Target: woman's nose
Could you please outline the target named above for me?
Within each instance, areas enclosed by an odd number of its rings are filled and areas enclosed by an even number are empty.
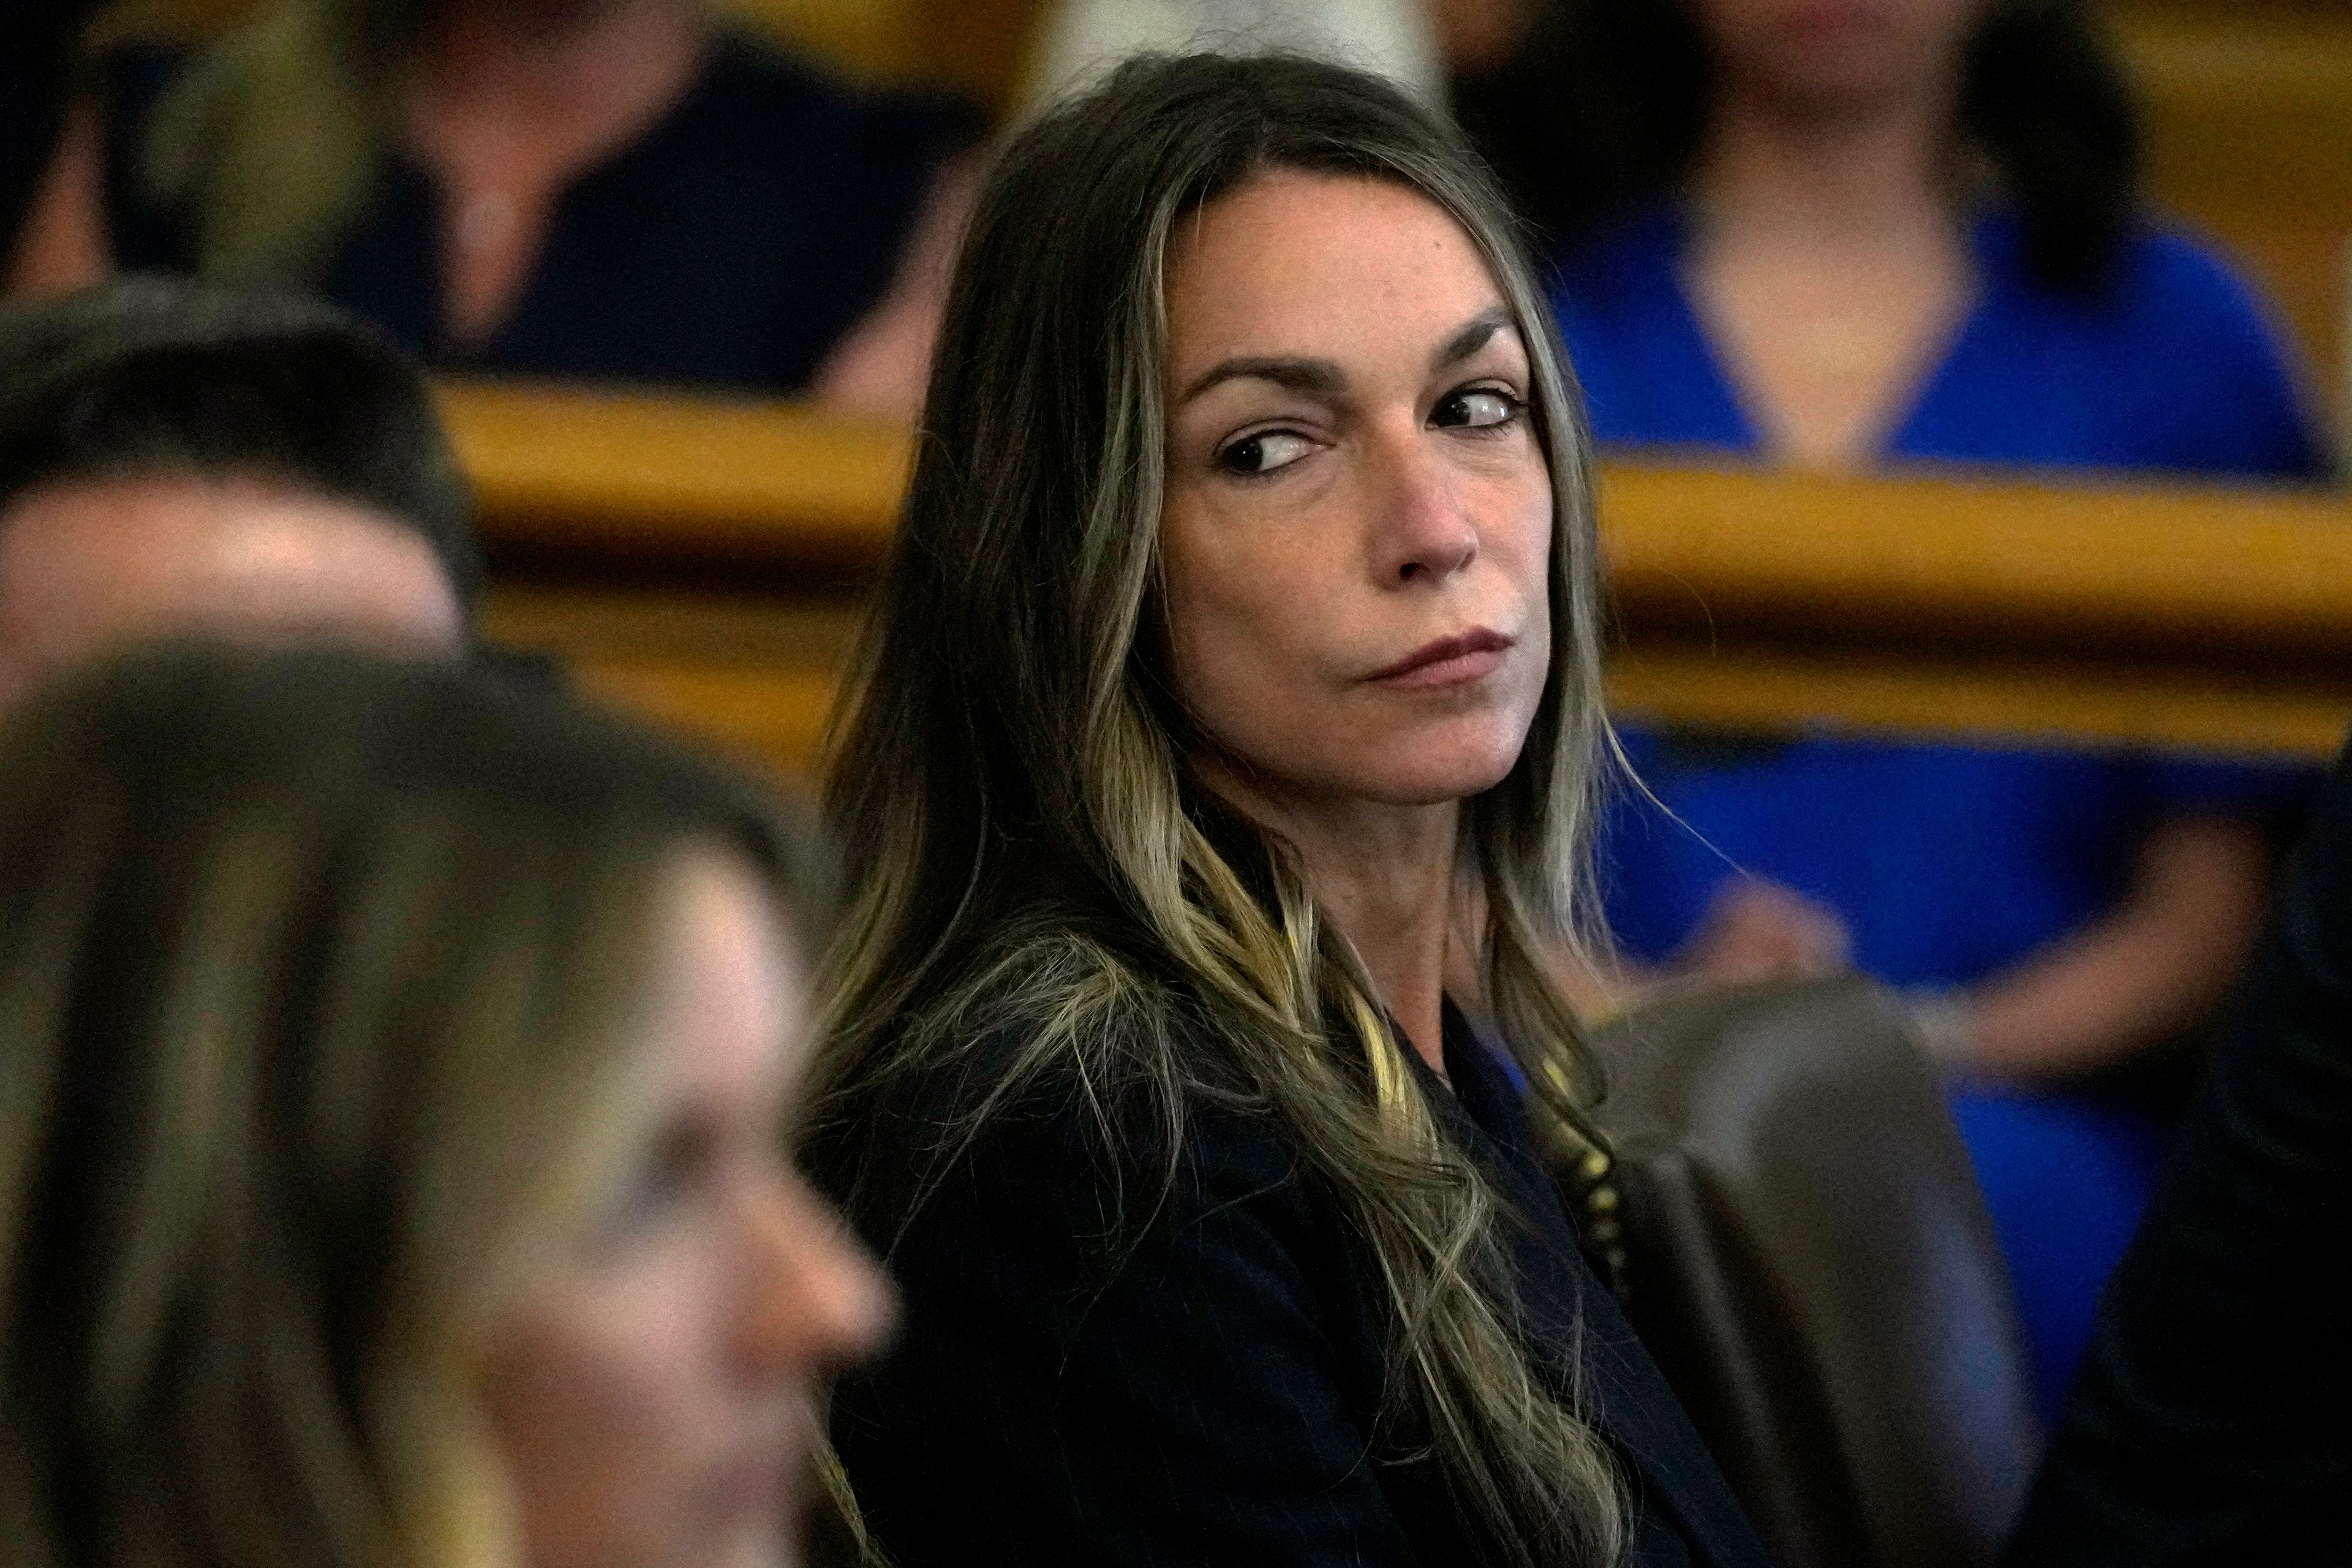
[[[887,1343],[898,1316],[896,1292],[877,1264],[820,1197],[795,1176],[772,1195],[754,1222],[753,1244],[760,1251],[742,1326],[741,1356],[749,1368],[768,1377],[818,1378],[866,1360]]]
[[[1392,587],[1446,581],[1475,560],[1480,542],[1475,521],[1466,513],[1451,472],[1427,447],[1424,432],[1417,426],[1409,434],[1400,430],[1375,439],[1376,456],[1368,471],[1372,492],[1367,510],[1374,531],[1372,546],[1377,574]]]

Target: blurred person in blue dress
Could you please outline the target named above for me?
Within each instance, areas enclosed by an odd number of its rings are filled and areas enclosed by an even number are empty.
[[[2129,92],[2082,5],[2074,0],[1560,0],[1532,19],[1508,61],[1456,85],[1458,109],[1555,248],[1555,306],[1600,438],[1619,447],[1674,447],[1815,470],[1853,471],[1917,461],[2087,468],[2303,482],[2324,472],[2294,367],[2252,289],[2211,249],[2146,212]],[[1633,729],[1628,749],[1657,801],[1622,800],[1604,840],[1610,915],[1636,970],[1740,983],[1853,964],[1912,994],[1927,1036],[1958,1075],[1954,1100],[2013,1273],[2046,1413],[2055,1408],[2083,1352],[2097,1292],[2144,1208],[2165,1121],[2122,1083],[2201,1025],[2246,958],[2270,879],[2269,822],[2302,784],[2294,771],[2126,754],[1876,741],[1818,732],[1777,741]]]
[[[971,107],[940,94],[859,89],[722,21],[698,0],[265,0],[236,27],[200,47],[134,41],[102,52],[33,211],[10,273],[16,289],[70,288],[116,268],[186,272],[217,283],[302,286],[384,327],[402,346],[445,367],[793,394],[870,415],[912,417],[982,127]]]

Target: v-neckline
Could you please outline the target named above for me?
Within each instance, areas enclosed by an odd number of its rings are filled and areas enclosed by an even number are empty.
[[[1694,227],[1686,205],[1678,201],[1664,207],[1664,285],[1670,298],[1675,326],[1705,374],[1708,389],[1739,437],[1739,449],[1761,458],[1778,458],[1766,440],[1766,423],[1759,418],[1748,390],[1708,329],[1686,271]],[[1876,443],[1860,454],[1856,468],[1863,470],[1905,455],[1906,446],[1979,328],[1998,286],[1985,232],[1990,216],[1979,214],[1966,225],[1965,246],[1976,275],[1976,285],[1936,355],[1915,376],[1895,418],[1885,424]]]
[[[582,193],[614,178],[633,163],[660,156],[660,143],[671,138],[700,105],[717,76],[734,63],[728,57],[737,42],[724,27],[712,27],[679,93],[631,136],[621,139],[582,163],[551,189],[539,240],[508,302],[488,331],[474,339],[463,339],[449,329],[450,279],[442,250],[445,208],[449,194],[435,167],[411,146],[396,143],[393,153],[423,191],[428,250],[429,334],[436,354],[455,363],[494,358],[530,315],[570,213],[583,198]]]

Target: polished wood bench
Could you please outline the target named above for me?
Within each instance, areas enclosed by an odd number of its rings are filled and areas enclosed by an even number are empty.
[[[1620,713],[1759,732],[1824,727],[1970,739],[2324,756],[2352,723],[2352,502],[2336,495],[2083,477],[2043,482],[1955,471],[1838,480],[1675,464],[1664,457],[1607,468],[1601,506],[1613,604],[1612,693]],[[795,774],[811,769],[866,594],[889,548],[910,447],[907,436],[777,404],[611,394],[542,385],[449,384],[443,403],[476,489],[494,573],[485,615],[493,637],[558,657],[593,690]]]

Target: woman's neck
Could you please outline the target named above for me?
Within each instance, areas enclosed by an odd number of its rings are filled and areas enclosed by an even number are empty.
[[[1950,230],[1956,205],[1952,109],[1944,95],[1866,110],[1810,112],[1753,94],[1727,91],[1717,108],[1692,185],[1706,227],[1798,246],[1882,246]]]
[[[1719,109],[1691,189],[1697,213],[1686,279],[1701,318],[1768,450],[1799,467],[1841,471],[1874,462],[1964,319],[1976,282],[1959,213],[1948,98],[1938,93],[1873,112],[1805,113],[1733,92]]]
[[[1443,1014],[1448,978],[1463,950],[1452,938],[1458,907],[1456,867],[1460,811],[1458,802],[1410,807],[1364,802],[1278,800],[1219,779],[1215,787],[1254,820],[1278,835],[1296,855],[1307,889],[1320,912],[1350,943],[1370,979],[1378,1000],[1404,1032],[1412,1047],[1433,1070],[1444,1076]]]
[[[538,259],[558,197],[584,170],[639,137],[689,90],[708,44],[708,26],[693,0],[546,0],[509,6],[451,0],[425,29],[404,86],[402,123],[409,144],[436,178],[442,195],[441,255],[446,333],[457,342],[484,342],[511,312]]]

